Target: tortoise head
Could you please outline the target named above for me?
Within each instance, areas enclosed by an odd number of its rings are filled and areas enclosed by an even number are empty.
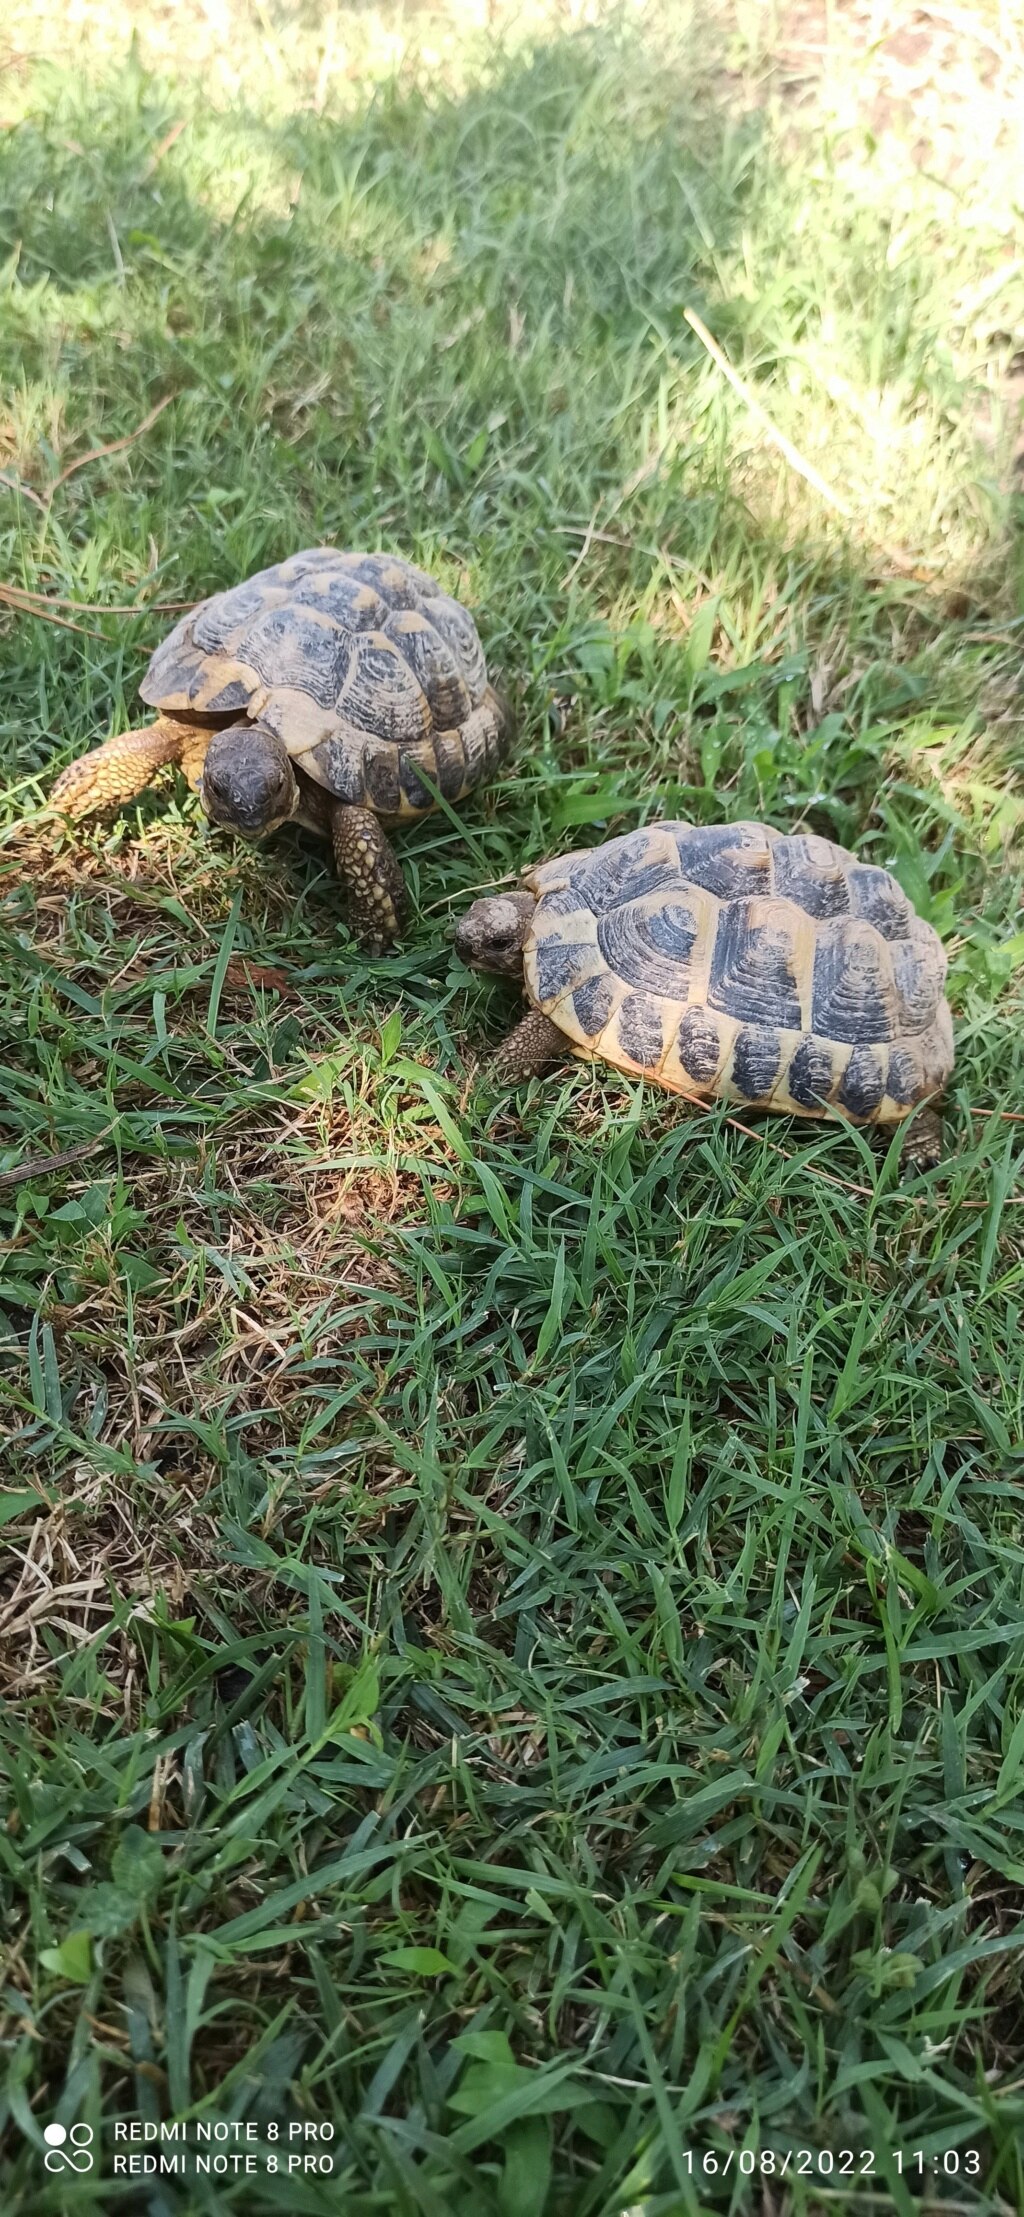
[[[456,951],[468,967],[522,980],[523,956],[528,928],[536,906],[536,896],[524,889],[478,899],[458,922],[455,937]]]
[[[281,741],[259,724],[239,723],[215,734],[206,753],[201,791],[205,811],[212,821],[250,839],[260,838],[294,816],[299,802],[299,788],[287,750]]]

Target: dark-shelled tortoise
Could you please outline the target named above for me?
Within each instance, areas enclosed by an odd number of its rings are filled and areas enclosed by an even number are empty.
[[[509,737],[509,718],[491,684],[474,621],[426,572],[394,556],[323,549],[303,551],[202,602],[179,623],[153,655],[140,694],[159,713],[151,725],[112,739],[69,765],[56,780],[51,801],[72,819],[134,799],[164,764],[179,763],[213,822],[255,839],[292,820],[331,838],[355,934],[377,949],[396,935],[403,907],[402,876],[382,827],[423,815],[436,804],[431,785],[449,802],[460,801],[499,764]]]
[[[865,1126],[893,1126],[942,1090],[954,1067],[952,1020],[944,992],[946,959],[940,940],[890,874],[815,834],[782,835],[768,826],[746,821],[718,827],[660,822],[585,852],[572,853],[524,872],[523,888],[477,900],[457,926],[456,947],[467,964],[522,980],[532,1009],[497,1052],[495,1074],[513,1082],[539,1073],[567,1054],[601,1060],[675,1093],[816,1117],[833,1114]],[[915,1161],[937,1160],[941,1130],[935,1110],[926,1110],[912,1134]]]

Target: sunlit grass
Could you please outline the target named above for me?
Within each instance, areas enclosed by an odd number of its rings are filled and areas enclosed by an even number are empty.
[[[876,2149],[872,2188],[831,2181],[827,2208],[927,2210],[887,2151],[979,2148],[984,2176],[956,2180],[959,2208],[1008,2213],[1021,2203],[1021,1231],[1021,584],[1019,510],[1021,63],[1007,10],[931,19],[930,49],[905,11],[537,6],[14,8],[0,139],[0,575],[80,630],[4,610],[0,1172],[77,1150],[70,1164],[2,1185],[3,1622],[9,1805],[0,1876],[16,1941],[3,1992],[10,2209],[65,2210],[38,2141],[48,2117],[304,2116],[335,2124],[333,2180],[222,2182],[166,2209],[338,2211],[368,2217],[662,2217],[762,2205],[723,2173],[694,2179],[687,2150]],[[511,1100],[472,1082],[512,1003],[455,961],[447,928],[470,892],[551,851],[666,814],[811,825],[893,869],[948,942],[959,1049],[944,1170],[907,1184],[854,1134],[775,1121],[751,1133],[585,1069]],[[258,853],[213,838],[171,779],[115,824],[72,839],[35,811],[59,761],[138,716],[137,681],[176,604],[318,540],[398,547],[467,596],[516,703],[518,747],[501,786],[401,839],[415,919],[400,950],[370,964],[347,941],[326,856],[287,836]],[[794,2177],[779,2211],[824,2208],[826,2190]],[[737,392],[685,318],[691,310],[747,389]],[[75,2206],[120,2206],[101,2168]]]

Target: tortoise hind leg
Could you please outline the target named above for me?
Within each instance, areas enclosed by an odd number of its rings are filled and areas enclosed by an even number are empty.
[[[541,1075],[555,1064],[566,1059],[567,1045],[565,1036],[542,1011],[532,1009],[520,1022],[496,1051],[489,1064],[489,1072],[495,1082],[515,1086],[532,1077]]]
[[[902,1155],[903,1172],[905,1176],[937,1167],[941,1161],[944,1153],[943,1122],[941,1112],[936,1106],[926,1106],[915,1114],[904,1143]]]
[[[945,1151],[942,1115],[938,1106],[926,1106],[915,1114],[903,1142],[900,1161],[901,1179],[905,1181],[924,1171],[936,1168],[942,1160]],[[870,1139],[878,1155],[885,1156],[893,1136],[893,1125],[875,1125],[870,1128]]]
[[[354,937],[371,953],[378,954],[398,935],[407,905],[402,873],[379,820],[371,809],[337,802],[331,812],[331,839],[339,876],[346,894],[350,927]]]
[[[160,717],[152,725],[117,736],[73,761],[61,772],[51,791],[51,804],[75,822],[103,810],[124,805],[146,789],[161,766],[180,761],[182,749],[182,727]]]

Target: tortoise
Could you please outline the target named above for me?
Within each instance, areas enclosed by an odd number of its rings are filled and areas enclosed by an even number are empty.
[[[201,602],[174,628],[153,656],[139,692],[158,715],[149,726],[120,735],[69,764],[53,786],[51,802],[74,820],[135,798],[164,764],[179,763],[212,821],[254,839],[291,820],[330,837],[355,935],[378,951],[400,928],[404,890],[399,867],[382,827],[419,816],[435,806],[433,787],[449,802],[458,802],[501,762],[509,736],[508,712],[490,684],[474,620],[428,573],[395,556],[321,548],[302,551]]]
[[[944,992],[946,957],[940,940],[890,873],[811,833],[788,835],[752,820],[705,828],[674,820],[656,823],[586,851],[575,851],[525,871],[521,888],[476,900],[457,925],[456,950],[470,966],[522,980],[531,1007],[495,1057],[495,1076],[514,1083],[541,1072],[571,1051],[698,1100],[718,1099],[810,1117],[837,1115],[861,1126],[892,1127],[940,1092],[954,1067],[952,1020]],[[917,1163],[937,1161],[942,1133],[936,1110],[926,1110],[915,1126],[912,1154]]]

